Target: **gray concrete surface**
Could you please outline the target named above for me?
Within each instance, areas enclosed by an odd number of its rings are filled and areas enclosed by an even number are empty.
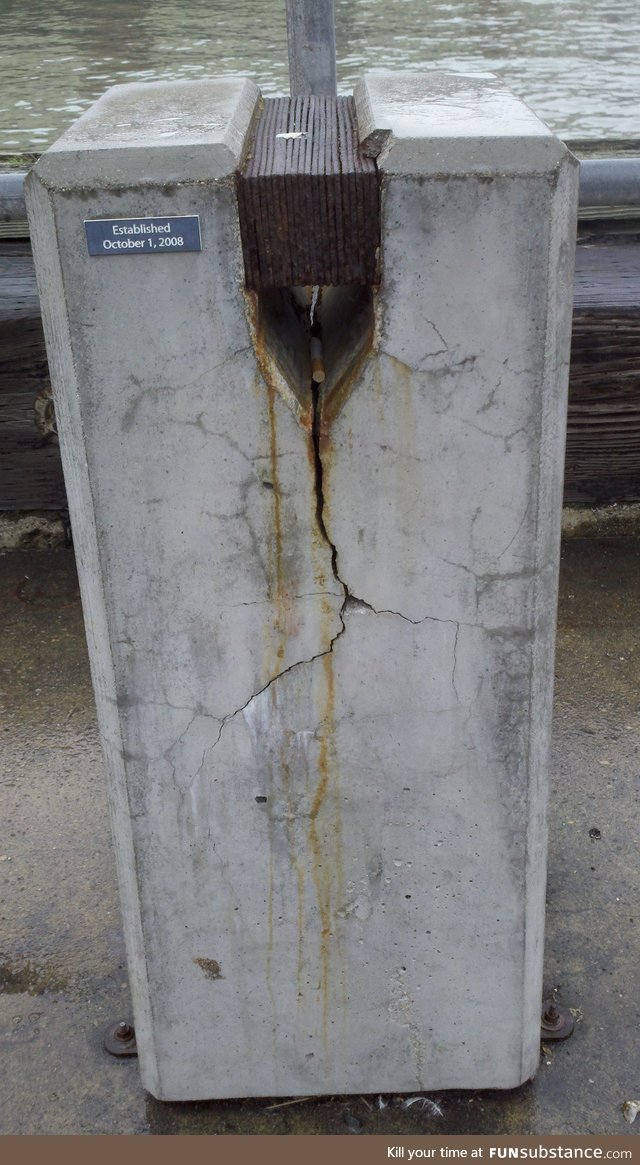
[[[639,1133],[640,1123],[625,1124],[620,1106],[640,1094],[640,1037],[637,826],[640,795],[640,542],[626,537],[568,541],[563,550],[555,707],[545,973],[546,987],[576,1012],[577,1028],[568,1043],[544,1047],[536,1079],[512,1092],[429,1093],[426,1103],[401,1108],[401,1097],[383,1097],[386,1107],[378,1110],[375,1097],[324,1098],[276,1107],[270,1099],[189,1104],[160,1103],[143,1093],[135,1061],[115,1061],[101,1050],[104,1025],[128,1014],[130,1006],[101,760],[73,556],[69,551],[0,554],[0,675],[2,679],[2,932],[0,1022],[3,1069],[0,1091],[1,1133],[342,1133],[361,1127],[364,1133]]]
[[[390,131],[378,158],[382,187],[382,284],[366,301],[373,312],[371,354],[348,377],[331,361],[317,402],[307,376],[261,376],[262,335],[249,329],[254,298],[244,295],[233,184],[259,94],[240,78],[113,88],[38,161],[27,181],[27,199],[109,788],[143,1082],[158,1099],[189,1100],[226,1096],[515,1086],[530,1077],[538,1057],[545,871],[545,824],[557,573],[578,163],[531,111],[498,81],[441,74],[370,74],[357,85],[367,136]],[[87,252],[82,221],[149,215],[200,215],[203,253],[147,249],[150,237],[105,240],[146,253]],[[335,349],[336,297],[327,290],[318,308],[327,354]]]

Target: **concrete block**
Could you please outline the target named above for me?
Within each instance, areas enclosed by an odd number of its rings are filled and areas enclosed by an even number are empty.
[[[143,1083],[163,1099],[514,1086],[534,1073],[537,1061],[544,896],[546,784],[577,168],[568,154],[522,104],[493,82],[468,81],[464,103],[451,78],[371,76],[356,88],[361,134],[376,148],[382,179],[382,283],[373,295],[374,343],[345,386],[328,386],[314,413],[309,385],[289,385],[265,350],[255,298],[244,292],[234,181],[257,106],[259,91],[242,79],[116,87],[43,156],[29,180],[29,209],[101,729],[105,748]],[[200,217],[203,252],[93,257],[87,253],[84,219],[196,214]]]

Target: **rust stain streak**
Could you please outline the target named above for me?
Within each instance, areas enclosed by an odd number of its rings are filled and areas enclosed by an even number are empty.
[[[339,902],[340,889],[344,881],[343,866],[341,808],[337,783],[337,762],[335,742],[335,680],[332,654],[326,654],[322,660],[324,679],[324,704],[318,758],[318,780],[310,812],[309,843],[320,925],[319,942],[320,975],[319,986],[321,1005],[322,1036],[325,1055],[329,1053],[329,1029],[332,975],[332,947],[337,947],[334,929],[334,915]],[[339,943],[336,955],[340,955]],[[342,986],[343,973],[339,978]]]
[[[273,1019],[273,1049],[276,1054],[279,1015],[288,1026],[292,1017],[283,1013],[283,1001],[293,987],[293,965],[282,997],[278,979],[294,961],[299,1024],[309,970],[315,970],[317,987],[312,1004],[316,1029],[327,1059],[330,1054],[330,1032],[335,1021],[347,1019],[346,933],[337,912],[345,896],[342,807],[336,731],[336,691],[335,658],[331,651],[320,654],[311,676],[316,703],[314,764],[304,766],[305,789],[298,784],[303,778],[296,734],[288,707],[278,708],[279,687],[272,685],[267,740],[263,741],[264,762],[268,767],[268,840],[269,848],[266,974]],[[282,671],[297,614],[288,575],[294,572],[292,537],[294,529],[288,511],[288,495],[281,490],[278,431],[279,409],[291,408],[308,439],[308,460],[317,512],[310,533],[313,571],[319,589],[332,588],[321,603],[319,619],[323,642],[335,640],[335,593],[340,586],[348,594],[339,577],[337,552],[326,529],[329,522],[322,477],[330,472],[332,423],[359,378],[373,345],[373,324],[371,319],[356,348],[343,354],[330,384],[315,394],[282,384],[284,375],[268,345],[270,323],[263,323],[257,295],[247,294],[248,312],[256,358],[256,391],[261,400],[266,458],[271,476],[267,513],[270,532],[268,572],[273,614],[271,628],[265,628],[265,670],[272,675]],[[297,949],[284,951],[277,945],[283,892],[293,908],[296,897]],[[379,408],[385,408],[380,373],[376,359],[374,394]],[[313,919],[317,932],[310,937],[309,918]],[[300,797],[304,795],[305,813],[301,812]]]
[[[292,383],[286,370],[281,368],[269,344],[267,337],[270,325],[265,325],[259,297],[255,292],[245,291],[246,317],[259,371],[266,385],[278,392],[281,398],[293,412],[301,428],[305,431],[309,431],[312,423],[311,401],[306,393],[301,397],[297,396],[298,386]]]
[[[297,909],[297,948],[296,979],[298,1008],[302,997],[304,958],[304,907],[305,871],[299,856],[295,832],[295,822],[296,818],[292,787],[292,775],[290,759],[291,745],[296,734],[288,732],[281,741],[280,750],[280,770],[282,774],[282,780],[285,808],[285,834],[290,863],[296,879]]]
[[[274,860],[274,824],[272,807],[273,803],[274,786],[273,759],[269,755],[269,770],[267,788],[267,807],[269,858],[267,923],[266,981],[272,1011],[272,1049],[275,1057],[277,1042],[277,1004],[273,981],[274,910],[274,893],[275,883]],[[272,706],[277,703],[276,693],[272,691]]]

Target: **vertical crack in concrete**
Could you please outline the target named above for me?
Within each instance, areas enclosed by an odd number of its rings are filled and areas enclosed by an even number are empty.
[[[364,600],[352,594],[339,572],[337,545],[330,539],[325,520],[324,471],[321,448],[322,438],[322,399],[320,386],[312,377],[311,384],[312,417],[311,438],[315,470],[316,515],[318,528],[323,539],[331,551],[331,561],[334,578],[343,590],[344,600],[339,614],[342,628],[332,640],[326,654],[331,653],[337,640],[343,635],[346,628],[345,616],[348,609],[368,610],[376,614],[391,614],[415,625],[428,621],[451,623],[455,630],[451,676],[451,683],[458,705],[461,701],[456,684],[457,653],[460,630],[460,622],[455,620],[438,620],[428,616],[422,619],[414,620],[396,611],[388,610],[379,610]],[[321,340],[321,325],[316,313],[322,294],[316,295],[318,289],[314,289],[310,312],[310,334]]]
[[[315,476],[316,519],[319,532],[331,555],[332,572],[344,595],[339,615],[341,628],[332,639],[324,660],[324,705],[322,719],[316,730],[319,747],[317,765],[318,779],[310,812],[308,844],[311,859],[311,871],[316,892],[319,936],[319,984],[322,1013],[322,1043],[327,1060],[330,1054],[329,1029],[330,1007],[335,990],[331,983],[342,984],[344,996],[346,967],[340,927],[336,925],[336,914],[339,903],[344,900],[344,884],[340,784],[340,770],[335,741],[335,680],[331,655],[335,644],[346,630],[345,611],[350,597],[348,589],[339,574],[337,548],[329,536],[325,520],[324,471],[321,453],[322,429],[321,423],[322,405],[319,383],[325,379],[322,355],[315,371],[312,358],[311,394],[312,418],[310,436]],[[314,309],[322,294],[314,289],[310,314],[312,343],[311,354],[314,350],[314,339],[321,344],[320,323],[314,321]]]
[[[456,628],[453,649],[453,659],[451,677],[451,684],[457,700],[460,705],[461,702],[455,679],[457,664],[457,655],[458,641],[460,630],[460,623],[456,621],[455,626]]]
[[[340,630],[332,640],[328,650],[332,653],[334,645],[346,629],[345,614],[349,602],[357,602],[364,607],[369,607],[369,604],[356,600],[339,574],[337,547],[329,535],[325,520],[324,471],[321,448],[322,438],[322,401],[320,385],[312,375],[311,382],[312,422],[310,434],[315,470],[316,517],[319,533],[330,550],[333,576],[343,591],[344,599],[339,615],[342,626]],[[322,341],[322,330],[318,311],[322,298],[322,289],[314,288],[310,306],[309,321],[311,339]]]
[[[329,537],[324,517],[325,500],[323,486],[323,466],[321,452],[321,409],[320,386],[312,380],[311,386],[312,404],[312,417],[311,438],[313,450],[315,470],[316,516],[318,526],[320,533],[330,550],[332,570],[335,579],[342,588],[344,595],[344,600],[340,616],[344,626],[344,621],[343,617],[347,600],[351,597],[348,588],[339,575],[338,566],[338,554],[336,546]]]

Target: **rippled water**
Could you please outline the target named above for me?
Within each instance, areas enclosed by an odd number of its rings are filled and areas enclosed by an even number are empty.
[[[468,0],[446,3],[435,0],[335,0],[339,87],[347,92],[363,67],[412,67],[493,72],[503,77],[555,130],[565,137],[639,136],[640,98],[640,2],[630,0],[574,0]],[[0,0],[0,151],[41,149],[111,84],[133,80],[194,78],[233,71],[253,76],[267,94],[288,91],[284,0],[156,0],[95,0],[91,5],[73,0]]]

